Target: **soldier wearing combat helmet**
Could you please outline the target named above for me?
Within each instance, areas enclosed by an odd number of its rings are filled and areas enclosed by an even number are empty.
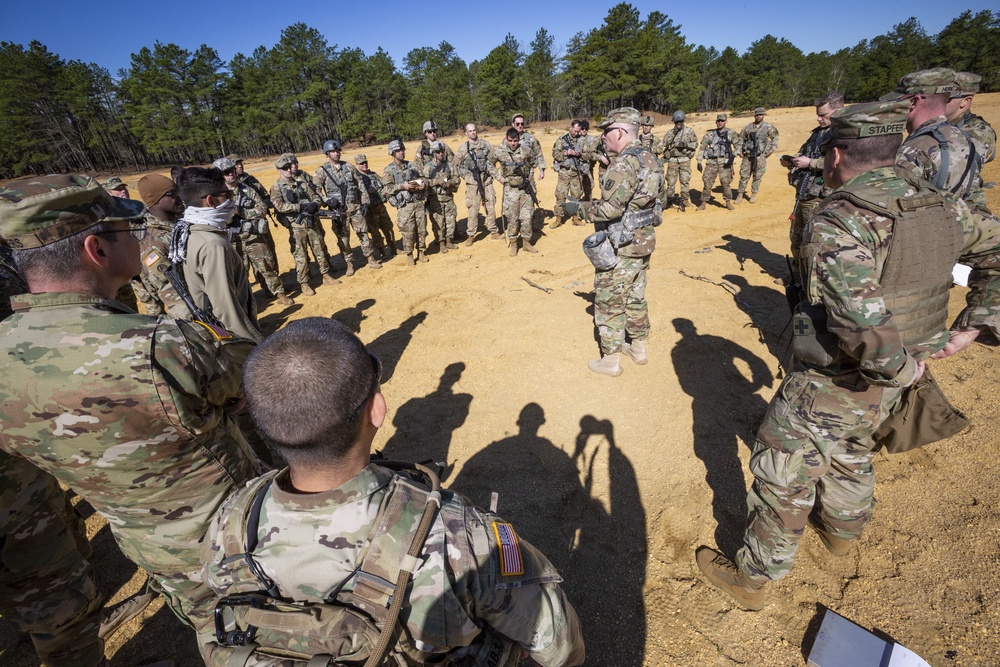
[[[735,157],[740,151],[742,139],[736,132],[726,127],[727,114],[721,113],[717,115],[715,129],[706,132],[701,141],[698,157],[698,171],[703,171],[703,189],[697,210],[704,210],[711,196],[712,188],[718,175],[726,208],[733,211],[731,183],[733,179],[733,165]]]
[[[654,153],[654,155],[659,155],[659,151],[656,150],[658,142],[653,132],[653,128],[655,124],[653,119],[650,115],[642,116],[640,124],[641,129],[639,139],[644,149]]]
[[[354,157],[355,164],[359,174],[361,185],[368,193],[370,202],[366,215],[366,220],[376,255],[380,255],[383,260],[396,256],[395,237],[392,221],[386,208],[381,192],[383,185],[381,178],[369,168],[367,156],[363,154],[359,154]]]
[[[697,137],[693,129],[685,125],[686,116],[682,110],[676,110],[673,115],[674,126],[666,132],[659,145],[666,167],[666,194],[668,201],[673,198],[678,181],[680,182],[678,203],[680,211],[685,211],[689,200],[689,194],[691,174],[691,161],[699,147]]]
[[[803,288],[793,321],[793,349],[800,368],[790,373],[774,395],[755,438],[750,463],[755,480],[748,496],[749,520],[742,546],[733,560],[709,547],[698,548],[695,561],[710,582],[753,611],[767,605],[765,584],[788,575],[806,526],[811,527],[831,555],[848,556],[871,517],[874,504],[874,433],[899,404],[904,391],[928,372],[926,363],[958,352],[981,335],[993,339],[1000,333],[1000,222],[971,208],[963,201],[921,182],[907,181],[893,167],[906,123],[909,101],[882,101],[843,108],[831,117],[831,134],[822,147],[825,182],[834,190],[805,227],[800,266]],[[948,305],[953,266],[958,260],[972,266],[966,307],[948,331]]]
[[[366,216],[371,201],[367,189],[362,186],[360,176],[357,168],[341,159],[342,150],[340,142],[336,140],[327,140],[322,148],[328,157],[328,161],[317,168],[314,174],[313,181],[326,197],[325,203],[334,212],[333,229],[346,263],[346,276],[355,274],[350,241],[350,230],[353,229],[357,235],[365,258],[372,269],[381,269],[381,263],[374,256],[374,250],[368,230]]]
[[[428,262],[425,255],[426,245],[425,201],[427,196],[427,183],[413,163],[406,160],[405,146],[401,140],[393,139],[388,146],[388,151],[393,159],[386,167],[382,175],[383,185],[382,195],[384,199],[397,208],[397,224],[402,238],[403,248],[409,266],[414,266],[416,262]],[[412,255],[416,249],[416,258]]]
[[[764,121],[766,111],[763,107],[759,107],[754,110],[754,121],[746,126],[740,133],[741,152],[742,158],[740,169],[740,178],[738,190],[735,200],[735,204],[740,204],[747,186],[752,177],[750,203],[755,203],[762,179],[766,169],[766,160],[778,147],[778,130],[771,124]]]

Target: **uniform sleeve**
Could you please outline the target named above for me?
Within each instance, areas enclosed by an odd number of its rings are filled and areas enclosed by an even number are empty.
[[[637,170],[634,165],[636,159],[630,156],[623,159],[618,159],[609,166],[601,182],[601,200],[590,204],[587,210],[587,219],[592,222],[607,222],[619,219],[623,216],[632,197],[634,186],[637,181]]]
[[[566,156],[565,155],[566,141],[565,136],[559,138],[552,147],[552,157],[554,162],[560,162],[564,160]]]
[[[768,132],[768,137],[769,141],[767,149],[767,154],[772,154],[777,151],[779,144],[779,131],[774,125],[770,125]]]
[[[272,187],[270,191],[272,204],[279,213],[286,214],[296,214],[300,212],[300,206],[298,202],[292,203],[288,202],[284,195],[284,189],[276,182]]]
[[[873,235],[869,238],[861,215],[840,204],[820,211],[805,228],[802,255],[806,264],[807,296],[811,304],[824,306],[827,317],[827,330],[838,338],[840,348],[858,363],[861,374],[872,384],[887,386],[910,386],[916,370],[916,361],[905,351],[898,331],[885,305],[875,258],[869,247],[877,242]]]
[[[369,194],[362,181],[360,173],[354,165],[349,165],[350,170],[360,194],[362,205],[370,205],[371,201]]]
[[[935,164],[931,154],[920,149],[914,145],[908,145],[904,142],[897,154],[895,164],[897,173],[908,180],[925,181],[932,182],[936,173]]]
[[[955,198],[955,203],[964,232],[965,241],[960,262],[973,268],[969,278],[969,291],[966,297],[966,307],[958,316],[952,328],[961,329],[976,327],[988,327],[996,339],[1000,341],[1000,221],[996,216],[970,206],[962,199]]]
[[[481,567],[472,584],[474,615],[492,628],[524,648],[533,660],[544,667],[566,667],[582,664],[586,656],[579,618],[559,585],[562,580],[555,568],[541,552],[520,537],[512,526],[496,517],[469,509],[475,519],[467,522],[469,538]]]

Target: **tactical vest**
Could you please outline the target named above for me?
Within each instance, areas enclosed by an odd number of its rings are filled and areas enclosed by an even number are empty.
[[[825,184],[822,174],[817,174],[808,168],[794,168],[789,171],[788,179],[790,185],[796,189],[796,201],[824,198],[832,192]],[[819,158],[821,154],[819,147],[830,133],[829,128],[816,128],[811,134],[803,148],[802,155],[812,160]]]
[[[619,220],[608,223],[606,231],[612,246],[616,249],[633,242],[636,230],[648,226],[659,226],[662,222],[661,196],[654,196],[654,203],[652,207],[641,209],[630,209],[632,199],[626,206],[624,214]],[[658,178],[657,194],[662,194],[664,183],[662,172],[659,168],[653,155],[653,163],[658,166],[652,169],[643,158],[644,153],[652,154],[640,146],[632,146],[619,153],[618,161],[629,155],[635,157],[641,162],[638,177],[640,187],[648,183],[653,171]],[[651,254],[654,247],[649,247],[647,254]]]
[[[345,592],[342,583],[324,604],[283,599],[278,588],[254,560],[261,507],[278,471],[272,471],[250,483],[240,506],[233,508],[220,536],[224,555],[223,564],[233,582],[215,608],[216,654],[225,653],[227,667],[243,667],[252,659],[275,665],[291,662],[312,667],[389,664],[401,667],[429,664],[458,667],[512,667],[519,661],[520,649],[515,644],[486,629],[475,644],[444,655],[418,651],[398,620],[423,545],[441,505],[440,483],[435,473],[424,466],[379,460],[381,466],[422,474],[429,484],[421,484],[402,474],[393,475],[356,566],[353,591]]]
[[[677,162],[690,161],[693,151],[682,144],[686,136],[692,133],[686,125],[679,131],[675,128],[670,128],[664,136],[664,142],[665,146],[664,151],[667,158],[673,162]]]
[[[410,162],[406,162],[404,168],[400,169],[395,161],[389,163],[388,168],[393,178],[394,184],[401,185],[406,182],[420,179],[421,175],[417,171]],[[388,201],[396,208],[401,208],[415,201],[424,199],[426,196],[426,190],[413,192],[404,189],[400,189],[397,193],[389,197]]]
[[[963,199],[967,199],[975,186],[980,182],[979,176],[982,165],[982,159],[972,141],[961,128],[957,128],[969,146],[969,155],[963,172],[956,185],[949,189],[945,187],[950,177],[949,142],[939,128],[946,123],[937,123],[919,130],[909,136],[907,141],[926,135],[930,135],[937,141],[940,154],[940,165],[932,183],[936,188],[949,191]]]
[[[341,162],[339,167],[334,171],[328,161],[320,167],[327,176],[328,182],[332,182],[336,189],[334,192],[328,185],[324,188],[327,193],[328,197],[335,198],[345,205],[350,204],[356,204],[360,202],[360,195],[357,187],[356,182],[351,173],[351,168],[347,163]]]
[[[730,137],[730,131],[727,127],[720,130],[711,130],[708,134],[710,138],[710,144],[705,150],[705,157],[708,159],[726,159],[728,163],[732,163],[734,151],[734,145]]]
[[[964,243],[964,235],[960,226],[949,218],[945,200],[941,193],[929,188],[913,196],[888,198],[886,191],[869,185],[835,192],[823,202],[845,200],[876,215],[893,219],[894,223],[887,254],[880,278],[880,284],[886,309],[891,314],[904,348],[911,353],[947,328],[949,290],[952,283],[952,268],[959,257]],[[828,332],[825,325],[825,310],[803,302],[796,309],[796,318],[807,317],[812,320],[811,335],[793,335],[793,347],[798,357],[809,364],[827,366],[844,358],[835,337]]]

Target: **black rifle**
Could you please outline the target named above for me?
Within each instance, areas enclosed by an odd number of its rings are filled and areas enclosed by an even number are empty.
[[[751,175],[756,177],[757,168],[757,164],[759,149],[757,143],[757,133],[755,132],[749,135],[749,154],[748,156],[751,162]]]
[[[801,202],[806,196],[808,191],[816,180],[818,176],[809,168],[796,168],[790,172],[789,181],[796,191],[794,207],[789,217],[789,221],[794,221]],[[811,160],[820,157],[819,145],[823,142],[829,131],[814,132],[805,146],[805,151],[801,154]]]
[[[540,205],[533,186],[529,177],[529,173],[526,173],[524,169],[524,163],[513,163],[514,165],[513,174],[521,177],[523,181],[523,185],[530,197],[535,207],[539,207]]]
[[[584,181],[584,176],[582,168],[582,162],[580,156],[569,156],[565,162],[570,162],[577,176],[582,190]],[[569,134],[563,135],[563,139],[566,145],[566,148],[579,152],[570,140]]]
[[[716,129],[717,135],[722,139],[723,147],[724,145],[727,160],[723,167],[726,169],[732,168],[734,161],[733,146],[731,141],[729,140],[726,128],[720,129]]]
[[[466,141],[466,147],[468,151],[467,156],[471,164],[470,170],[473,175],[478,191],[482,200],[485,204],[486,197],[485,192],[485,188],[483,183],[482,174],[477,161],[471,147],[470,142]]]

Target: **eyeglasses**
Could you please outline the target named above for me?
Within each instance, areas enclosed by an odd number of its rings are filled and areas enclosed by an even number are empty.
[[[514,122],[512,125],[516,127],[524,126],[524,122],[522,121],[520,122]]]
[[[130,223],[127,229],[111,230],[99,233],[98,235],[102,235],[120,233],[129,233],[138,241],[143,240],[146,234],[146,227],[145,223]]]
[[[227,189],[227,190],[214,193],[210,196],[215,197],[223,197],[227,199],[233,199],[233,192]]]
[[[223,175],[230,175],[235,174],[235,168],[231,168],[224,171],[223,170]]]
[[[611,127],[605,128],[602,133],[602,135],[607,135],[610,131],[615,130],[619,130],[625,133],[626,129],[619,126],[613,126]]]
[[[380,359],[373,354],[369,353],[371,363],[374,374],[372,384],[368,393],[365,398],[349,415],[345,421],[353,421],[359,417],[363,409],[370,399],[374,396],[378,389],[381,380],[382,372],[382,365]]]

